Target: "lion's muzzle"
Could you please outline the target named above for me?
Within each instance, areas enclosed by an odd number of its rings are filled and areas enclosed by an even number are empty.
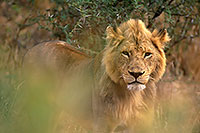
[[[133,91],[131,90],[140,91],[146,88],[146,85],[145,85],[149,78],[148,77],[150,76],[145,76],[145,71],[137,72],[132,71],[128,71],[128,73],[123,75],[123,77],[124,79],[127,84],[127,89]]]

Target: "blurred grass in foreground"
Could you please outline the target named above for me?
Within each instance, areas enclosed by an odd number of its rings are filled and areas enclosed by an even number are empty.
[[[87,133],[87,131],[72,120],[70,116],[61,110],[57,103],[60,97],[57,97],[56,92],[59,91],[54,89],[57,87],[54,80],[55,78],[53,74],[43,75],[31,77],[32,70],[28,70],[25,74],[25,78],[17,71],[13,71],[8,68],[6,69],[1,69],[0,74],[0,132],[5,133],[61,133]],[[155,126],[154,128],[156,133],[199,133],[200,129],[200,114],[198,105],[195,100],[196,99],[191,98],[188,90],[196,88],[183,83],[184,81],[179,82],[173,81],[167,82],[167,81],[161,84],[161,89],[167,90],[166,89],[170,90],[169,94],[165,94],[167,93],[163,91],[161,95],[169,95],[170,99],[164,99],[159,100],[159,108],[156,109],[156,113],[158,114]],[[65,101],[61,101],[61,105],[65,103]],[[77,94],[76,98],[77,97],[81,94]],[[65,94],[61,95],[64,96]]]

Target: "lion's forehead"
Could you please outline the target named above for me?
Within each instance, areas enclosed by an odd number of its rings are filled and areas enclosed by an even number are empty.
[[[154,49],[153,44],[152,46],[151,42],[147,41],[144,41],[141,43],[136,44],[134,41],[126,41],[121,49],[122,49],[122,51],[126,50],[127,51],[131,51],[140,52],[138,51],[142,52],[146,52],[149,51],[150,52],[151,50],[151,53]]]

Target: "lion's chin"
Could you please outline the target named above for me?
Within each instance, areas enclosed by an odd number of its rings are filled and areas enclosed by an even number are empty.
[[[146,88],[146,85],[138,83],[132,83],[134,84],[129,84],[127,85],[127,89],[131,91],[135,90],[136,91],[140,91]]]

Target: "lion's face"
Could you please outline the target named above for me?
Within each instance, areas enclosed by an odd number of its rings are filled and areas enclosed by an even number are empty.
[[[133,42],[125,41],[119,49],[118,58],[116,64],[117,68],[119,68],[119,72],[121,76],[124,81],[128,86],[128,89],[132,90],[133,89],[140,89],[140,90],[145,88],[145,84],[149,81],[150,77],[152,80],[153,78],[151,75],[151,74],[154,70],[156,66],[157,65],[153,62],[156,62],[157,59],[156,59],[158,52],[157,53],[154,47],[148,47],[152,45],[151,42],[144,42],[140,44],[136,45],[136,42]]]
[[[146,29],[142,21],[135,20],[129,20],[118,27],[115,32],[110,26],[107,30],[107,40],[109,44],[106,48],[104,55],[103,62],[106,68],[106,70],[111,79],[116,83],[121,83],[125,84],[128,90],[142,90],[146,88],[146,85],[150,80],[155,81],[159,80],[162,76],[165,70],[166,61],[164,52],[163,51],[163,43],[169,40],[166,30],[161,31],[159,32],[155,31],[152,33]]]

